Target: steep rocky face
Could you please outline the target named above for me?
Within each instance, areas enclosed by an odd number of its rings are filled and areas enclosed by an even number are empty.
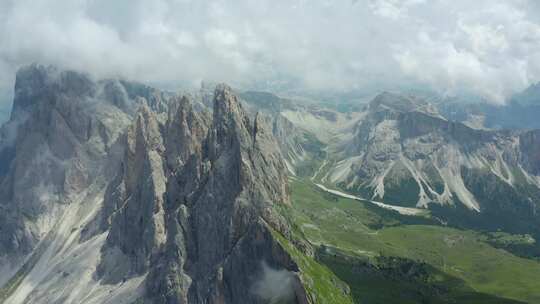
[[[0,203],[5,211],[0,215],[3,228],[1,254],[26,255],[46,235],[65,206],[76,200],[85,190],[101,174],[107,153],[123,128],[129,123],[128,115],[99,96],[99,86],[86,75],[73,72],[62,72],[50,67],[30,66],[19,71],[16,79],[14,104],[11,119],[2,129],[2,153],[3,159],[0,191],[3,198]]]
[[[108,236],[108,241],[115,244],[122,252],[128,252],[132,260],[123,271],[138,274],[143,273],[148,267],[150,255],[160,249],[165,240],[164,213],[164,197],[166,189],[166,182],[162,155],[165,150],[157,119],[147,106],[142,106],[137,114],[135,123],[129,127],[124,138],[125,153],[119,174],[114,183],[109,185],[105,201],[106,217],[105,222],[112,222]],[[102,272],[106,271],[119,276],[121,271],[114,267],[116,261],[106,264],[110,260],[105,257]],[[112,210],[113,215],[106,214]],[[123,277],[113,279],[117,281]]]
[[[277,115],[269,119],[269,121],[272,125],[272,131],[278,143],[283,156],[285,157],[287,168],[291,174],[303,176],[309,174],[308,168],[304,168],[303,163],[307,163],[315,158],[319,157],[322,152],[318,146],[319,142],[307,133],[293,125],[291,122],[281,115]]]
[[[158,113],[162,113],[167,112],[170,104],[170,100],[174,95],[174,94],[159,90],[143,84],[131,82],[123,80],[112,80],[119,83],[121,87],[125,90],[127,96],[127,100],[133,100],[138,101],[147,105],[153,111]]]
[[[119,139],[133,119],[134,108],[140,103],[146,103],[144,97],[133,99],[129,98],[125,87],[112,80],[95,81],[86,74],[37,65],[21,68],[16,77],[14,105],[10,120],[1,129],[0,156],[2,160],[0,175],[0,276],[0,302],[11,303],[31,302],[36,303],[72,302],[83,297],[81,290],[92,290],[96,285],[87,269],[94,268],[96,253],[103,239],[102,235],[91,238],[94,217],[102,205],[101,200],[104,190],[119,166]],[[57,286],[62,286],[72,294],[61,293]],[[96,289],[97,294],[107,292]]]
[[[211,121],[207,114],[194,111],[186,98],[182,98],[176,106],[170,106],[167,118],[161,121],[155,113],[144,107],[140,109],[135,122],[126,133],[127,148],[116,181],[109,186],[105,203],[104,224],[111,223],[106,245],[102,251],[102,262],[98,270],[104,280],[113,283],[148,272],[146,300],[158,303],[246,303],[263,303],[250,289],[264,261],[273,267],[297,271],[297,266],[271,235],[270,228],[287,235],[289,224],[275,211],[274,204],[289,204],[285,166],[275,141],[265,122],[258,116],[251,120],[229,88],[221,85],[216,89]],[[306,296],[299,291],[297,298]]]
[[[531,131],[525,132],[519,136],[520,150],[523,159],[522,160],[523,166],[536,176],[540,176],[540,130],[535,130]]]
[[[273,94],[265,92],[247,91],[239,95],[246,106],[247,110],[253,118],[256,116],[270,126],[273,135],[276,139],[288,170],[290,174],[298,176],[310,176],[314,174],[316,168],[312,165],[324,157],[323,144],[315,135],[290,121],[282,112],[288,110],[293,111],[295,108],[293,101],[279,97]],[[336,119],[335,113],[323,110],[313,110],[313,115],[328,116],[330,120]]]

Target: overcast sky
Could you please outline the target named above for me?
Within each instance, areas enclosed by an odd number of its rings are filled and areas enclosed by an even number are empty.
[[[119,76],[144,82],[198,85],[202,79],[227,82],[240,86],[283,81],[301,87],[326,90],[376,87],[382,89],[398,85],[419,85],[445,93],[468,92],[483,96],[495,102],[502,102],[508,96],[540,80],[540,6],[536,0],[325,0],[233,0],[214,1],[192,0],[0,0],[0,97],[11,92],[17,66],[37,62],[88,71],[99,76]]]

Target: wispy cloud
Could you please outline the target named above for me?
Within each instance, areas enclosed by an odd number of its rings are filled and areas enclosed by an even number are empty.
[[[272,269],[267,263],[263,262],[261,264],[262,270],[259,278],[252,287],[252,292],[266,302],[271,304],[286,303],[291,303],[295,302],[295,289],[296,279],[293,273],[284,269]]]

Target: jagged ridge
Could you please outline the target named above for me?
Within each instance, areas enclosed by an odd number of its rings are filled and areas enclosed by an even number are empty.
[[[13,125],[17,130],[13,142],[8,145],[4,134],[3,157],[10,158],[10,165],[2,168],[4,193],[29,194],[15,187],[39,187],[46,182],[55,188],[55,197],[33,200],[32,217],[24,215],[24,205],[18,207],[16,197],[1,203],[13,213],[3,213],[0,222],[6,229],[1,230],[3,267],[16,255],[32,257],[20,269],[21,259],[11,272],[18,271],[2,291],[7,303],[95,302],[102,303],[131,302],[138,299],[147,303],[260,303],[266,301],[251,288],[263,268],[263,262],[275,269],[283,269],[293,276],[293,300],[298,303],[312,302],[303,287],[296,262],[275,238],[273,232],[289,237],[289,225],[274,206],[289,204],[286,168],[277,144],[265,120],[260,115],[251,120],[229,87],[221,85],[216,89],[212,114],[194,109],[188,98],[162,93],[147,87],[116,80],[94,81],[87,75],[39,66],[32,66],[20,72],[17,78],[17,93],[11,121],[2,131],[5,135]],[[42,166],[56,171],[24,180],[14,178],[18,174],[28,174],[33,168],[25,159],[38,157],[44,150],[35,144],[36,138],[43,138],[44,145],[53,152]],[[21,239],[16,246],[9,245],[13,236]],[[21,236],[17,231],[33,231],[39,232]]]

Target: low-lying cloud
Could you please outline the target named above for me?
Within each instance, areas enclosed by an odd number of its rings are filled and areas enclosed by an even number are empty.
[[[201,80],[226,81],[238,86],[265,86],[288,85],[320,90],[339,90],[409,86],[423,86],[451,94],[463,91],[480,95],[495,102],[503,102],[506,97],[540,80],[540,10],[535,0],[479,1],[459,0],[314,0],[232,1],[158,0],[154,1],[132,0],[7,0],[0,3],[0,91],[12,90],[15,70],[21,65],[36,62],[89,71],[100,76],[119,76],[141,81],[169,85],[197,85]]]
[[[252,287],[252,292],[269,304],[290,303],[295,303],[295,289],[296,279],[294,273],[284,269],[279,270],[271,268],[267,263],[263,262],[261,264],[262,270],[260,274],[260,277]]]

